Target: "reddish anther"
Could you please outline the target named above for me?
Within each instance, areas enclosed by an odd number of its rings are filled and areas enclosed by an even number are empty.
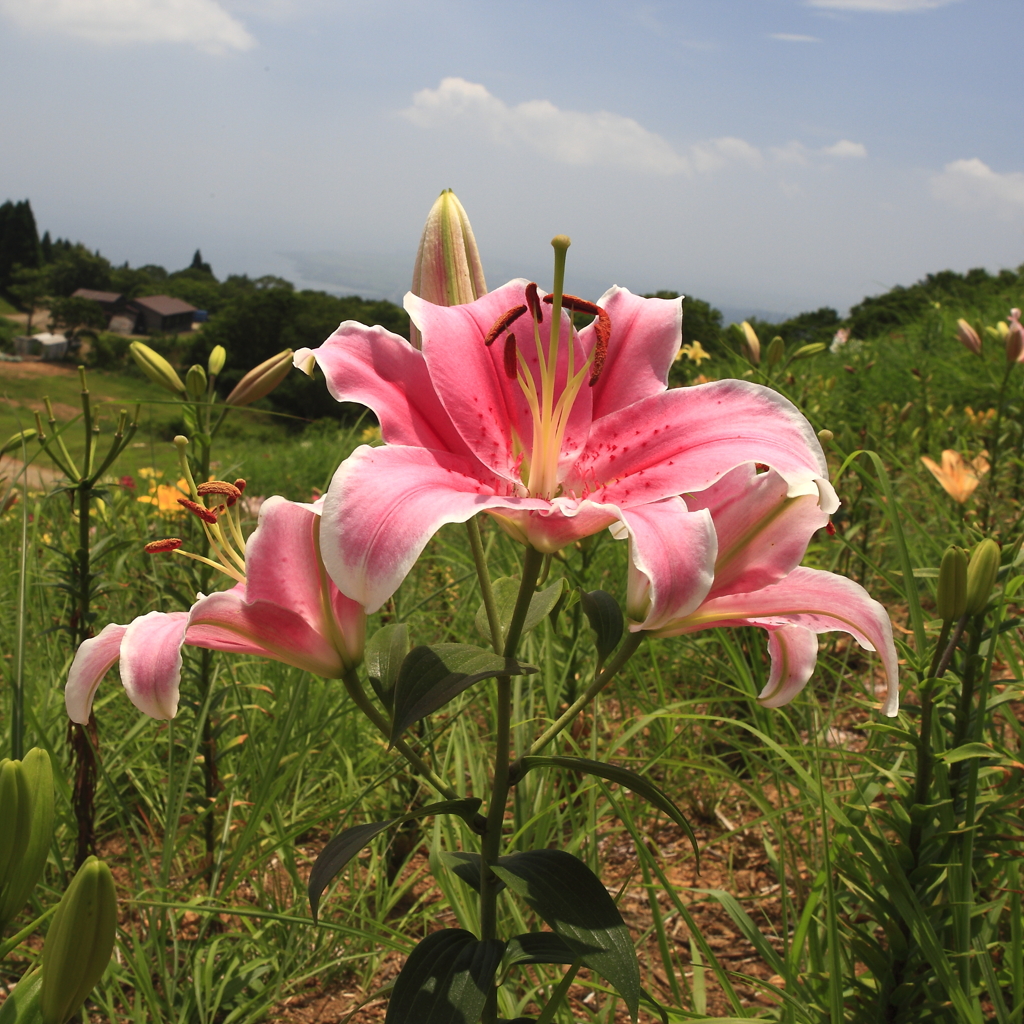
[[[200,483],[197,487],[197,493],[202,496],[212,494],[219,495],[223,495],[236,500],[241,496],[241,491],[236,485],[223,481],[216,480]]]
[[[836,528],[834,524],[830,518],[826,525],[826,531],[829,536],[836,536]]]
[[[517,375],[518,358],[516,340],[514,334],[509,333],[506,337],[504,351],[504,367],[506,376],[512,380],[516,379]]]
[[[178,503],[205,522],[212,525],[217,523],[217,513],[213,510],[207,508],[187,498],[178,498]]]
[[[597,339],[594,351],[594,359],[589,384],[592,388],[596,384],[601,374],[606,357],[611,335],[611,320],[606,310],[592,302],[570,294],[562,294],[562,305],[564,309],[596,316],[595,327]],[[553,295],[544,296],[544,302],[553,304]]]
[[[244,492],[246,488],[246,482],[244,478],[239,478],[235,480],[234,485],[240,493]]]
[[[527,305],[521,305],[513,308],[504,313],[495,323],[485,337],[485,345],[489,346],[522,315],[527,312]]]
[[[534,321],[538,324],[543,324],[543,317],[542,306],[538,294],[538,287],[535,282],[531,282],[525,289],[527,304]]]
[[[146,544],[144,549],[146,553],[152,554],[170,552],[176,550],[182,546],[183,542],[180,538],[166,538],[151,542]]]

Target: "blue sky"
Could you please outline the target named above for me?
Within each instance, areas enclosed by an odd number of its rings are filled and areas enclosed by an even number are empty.
[[[572,290],[595,297],[613,281],[638,291],[672,288],[734,311],[791,313],[828,304],[843,310],[862,297],[945,268],[1017,266],[1024,261],[1024,141],[1019,39],[1024,38],[1024,5],[1017,0],[678,0],[674,2],[426,0],[0,0],[0,200],[30,198],[41,229],[97,247],[114,262],[184,267],[197,246],[219,275],[277,273],[309,286],[398,298],[405,289],[423,218],[440,189],[453,187],[470,213],[491,286],[519,274],[548,280],[551,235],[572,236],[569,271]]]

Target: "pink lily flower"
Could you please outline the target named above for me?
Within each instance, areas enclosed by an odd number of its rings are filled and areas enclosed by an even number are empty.
[[[339,677],[361,660],[365,631],[365,615],[360,605],[341,594],[328,578],[319,555],[320,504],[300,504],[275,496],[262,503],[257,528],[244,545],[244,557],[225,558],[225,567],[244,565],[244,572],[234,567],[231,573],[239,582],[233,589],[200,597],[188,612],[151,612],[126,625],[112,623],[80,646],[71,668],[64,695],[70,719],[86,725],[99,682],[118,659],[122,682],[130,699],[140,711],[156,719],[173,719],[177,710],[183,645],[267,657],[330,679]]]
[[[736,379],[668,391],[667,374],[681,343],[681,300],[643,299],[614,286],[595,305],[566,295],[564,307],[597,314],[593,323],[577,333],[564,311],[553,333],[550,300],[525,280],[516,280],[470,303],[445,308],[408,293],[404,305],[423,337],[422,351],[383,329],[346,321],[319,349],[296,351],[296,365],[308,372],[318,363],[336,400],[361,402],[376,412],[386,446],[358,448],[338,469],[326,497],[321,544],[325,566],[341,591],[373,612],[396,590],[430,538],[444,523],[463,522],[485,510],[515,539],[547,554],[618,522],[628,528],[637,555],[651,564],[671,564],[670,585],[700,599],[711,585],[716,546],[711,514],[676,497],[706,488],[736,466],[753,460],[771,465],[791,489],[815,488],[826,513],[838,507],[822,451],[809,423],[790,402],[772,390]]]
[[[865,650],[877,651],[887,674],[887,695],[883,709],[890,718],[898,713],[898,668],[890,621],[884,608],[855,582],[829,572],[798,566],[815,531],[829,524],[814,487],[793,488],[774,470],[758,474],[753,463],[737,467],[705,491],[686,495],[687,509],[709,511],[718,541],[712,587],[700,598],[671,586],[671,551],[659,553],[664,564],[650,564],[632,550],[627,602],[632,631],[645,630],[656,636],[673,636],[721,626],[755,625],[767,630],[771,669],[769,679],[758,700],[766,707],[778,707],[791,701],[805,686],[817,664],[817,633],[838,630],[850,633]]]

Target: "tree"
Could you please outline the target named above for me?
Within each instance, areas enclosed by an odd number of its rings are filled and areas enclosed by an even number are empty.
[[[57,297],[68,297],[79,288],[98,290],[109,290],[111,283],[111,264],[97,252],[93,253],[80,243],[59,248],[59,241],[53,245],[58,255],[54,263],[50,265],[49,271],[52,291]]]
[[[15,203],[9,200],[0,206],[0,292],[7,294],[15,266],[34,268],[39,267],[41,260],[40,244],[35,221],[28,199]]]
[[[214,276],[210,264],[203,261],[200,249],[196,249],[189,270],[197,270],[212,277]]]
[[[57,297],[50,301],[50,319],[51,329],[63,330],[69,339],[76,339],[85,331],[101,330],[107,326],[108,315],[99,304],[93,300],[77,297]]]
[[[8,287],[8,292],[22,311],[27,313],[26,334],[31,335],[33,314],[38,303],[49,292],[49,276],[45,268],[27,267],[16,265],[11,275],[11,283]]]

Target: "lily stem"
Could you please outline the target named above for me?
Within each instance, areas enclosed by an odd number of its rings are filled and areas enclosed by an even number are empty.
[[[497,889],[498,879],[489,868],[497,862],[501,852],[502,831],[510,786],[509,782],[511,726],[511,680],[509,676],[498,676],[497,681],[497,714],[495,744],[495,759],[491,798],[488,808],[486,828],[482,843],[480,891],[480,937],[485,940],[497,938]],[[529,546],[524,556],[520,588],[509,626],[503,650],[505,658],[514,658],[544,560],[544,555]],[[491,988],[482,1018],[484,1024],[494,1024],[497,1020],[497,989]]]

